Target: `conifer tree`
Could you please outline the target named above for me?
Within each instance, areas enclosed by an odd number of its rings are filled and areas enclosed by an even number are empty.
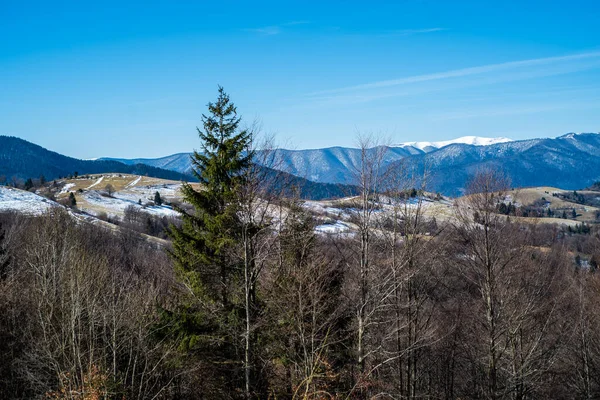
[[[236,254],[236,246],[239,246],[242,224],[238,215],[239,208],[238,193],[247,178],[245,171],[251,166],[252,152],[248,151],[252,134],[239,128],[241,119],[237,114],[236,108],[223,89],[219,86],[217,102],[208,104],[208,115],[202,115],[202,129],[196,128],[202,143],[202,151],[194,151],[191,157],[193,172],[203,186],[200,191],[185,182],[182,186],[183,200],[194,207],[193,213],[177,208],[183,218],[181,227],[172,226],[169,233],[173,242],[172,256],[175,262],[178,275],[190,292],[189,300],[184,309],[173,312],[170,316],[181,331],[176,333],[181,340],[180,349],[200,353],[205,362],[218,356],[220,366],[224,358],[236,361],[235,347],[243,321],[243,295],[240,291],[239,283],[242,279],[242,264]],[[239,379],[240,375],[229,366],[220,374],[235,373],[229,379]]]
[[[69,195],[69,206],[73,208],[74,207],[76,207],[77,203],[75,195],[74,196],[73,192],[70,192]]]
[[[231,297],[228,289],[235,268],[231,263],[229,250],[234,246],[237,238],[239,223],[237,216],[236,189],[244,183],[244,170],[250,166],[252,154],[245,154],[251,139],[249,132],[238,130],[241,118],[237,116],[237,109],[220,86],[217,102],[208,104],[209,115],[202,116],[203,129],[197,128],[199,136],[202,141],[202,152],[194,151],[192,157],[193,173],[199,180],[205,190],[195,190],[192,185],[186,183],[182,185],[183,200],[194,207],[195,213],[187,213],[180,210],[183,221],[182,228],[171,228],[171,234],[173,241],[173,255],[181,273],[189,278],[193,275],[196,282],[204,287],[201,292],[228,310],[231,306]],[[211,282],[216,275],[219,282]]]
[[[25,183],[24,185],[24,189],[26,190],[30,190],[34,186],[31,178],[28,178]]]
[[[154,203],[159,206],[161,206],[163,202],[159,192],[157,191],[156,190],[154,197]]]

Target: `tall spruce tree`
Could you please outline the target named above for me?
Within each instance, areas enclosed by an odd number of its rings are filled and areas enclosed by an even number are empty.
[[[70,192],[69,194],[68,203],[71,208],[73,208],[77,206],[77,203],[76,198],[73,192]]]
[[[160,197],[160,192],[156,191],[154,197],[154,203],[159,206],[161,206],[163,202],[161,196]]]
[[[191,213],[179,208],[182,219],[181,227],[171,226],[170,233],[173,243],[171,254],[175,262],[179,278],[188,289],[190,295],[187,302],[181,309],[169,314],[170,326],[175,327],[181,342],[180,347],[189,352],[196,352],[205,361],[214,359],[215,373],[224,384],[241,383],[241,369],[232,368],[232,365],[240,365],[236,349],[239,345],[240,331],[243,324],[244,295],[239,285],[243,278],[243,265],[236,252],[239,247],[242,230],[242,224],[239,218],[239,190],[248,178],[245,172],[250,166],[253,154],[248,151],[252,137],[250,132],[240,129],[240,120],[236,108],[223,88],[219,86],[217,102],[208,104],[208,115],[202,115],[202,129],[196,128],[202,143],[202,151],[194,151],[192,156],[193,172],[203,186],[199,191],[186,182],[182,186],[183,200],[194,208]],[[226,367],[218,373],[218,365]]]

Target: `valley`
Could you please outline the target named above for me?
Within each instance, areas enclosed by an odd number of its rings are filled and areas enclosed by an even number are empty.
[[[69,195],[74,195],[76,204],[72,209],[92,220],[111,221],[118,224],[124,222],[127,208],[159,218],[177,219],[179,214],[172,205],[184,206],[181,190],[181,182],[136,175],[111,173],[86,175],[75,178],[54,180],[32,192],[0,186],[0,212],[15,211],[33,215],[40,215],[55,207],[69,207]],[[553,187],[533,187],[508,190],[502,204],[513,205],[517,209],[505,215],[515,222],[530,224],[553,224],[575,227],[578,223],[595,224],[599,221],[600,207],[583,204],[562,197],[573,192]],[[439,223],[456,223],[456,204],[462,202],[463,198],[443,197],[427,192],[421,196],[413,197],[406,200],[393,201],[383,194],[371,202],[377,225],[383,225],[384,221],[394,215],[400,216],[418,211],[426,219],[434,219]],[[319,222],[314,231],[324,234],[346,234],[358,231],[353,219],[360,209],[357,196],[323,200],[299,200],[303,208]],[[600,199],[600,191],[580,190],[578,194]],[[287,206],[282,205],[282,210],[271,211],[270,219],[277,220],[280,213],[287,213]],[[162,205],[155,204],[156,192],[161,197]],[[195,189],[200,190],[200,184],[192,183]]]

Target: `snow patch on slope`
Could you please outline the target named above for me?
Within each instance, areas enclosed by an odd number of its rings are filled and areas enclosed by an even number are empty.
[[[74,183],[69,183],[65,185],[59,193],[60,194],[64,194],[69,192],[70,190],[71,189],[76,186]]]
[[[126,187],[127,188],[133,187],[139,183],[142,178],[142,176],[140,176],[133,181],[129,183]]]
[[[103,195],[96,191],[85,192],[83,196],[88,203],[95,206],[106,210],[109,215],[116,216],[120,216],[124,214],[125,209],[129,206],[133,206],[142,210],[142,207],[138,205],[136,197],[124,196],[115,193],[115,197],[108,197]],[[162,205],[164,206],[150,206],[143,208],[143,211],[159,216],[178,216],[179,214],[170,207]]]
[[[464,144],[478,146],[486,146],[501,143],[511,142],[513,140],[505,137],[492,138],[472,136],[466,136],[455,139],[446,141],[430,142],[426,141],[420,142],[407,142],[391,146],[394,147],[413,147],[424,151],[434,149],[438,149],[453,144]]]
[[[96,186],[102,182],[104,178],[104,176],[101,176],[96,182],[86,188],[87,189],[89,190],[90,189]]]
[[[16,189],[5,187],[0,187],[0,211],[16,211],[32,215],[40,215],[54,207],[58,207],[59,205],[43,197],[33,193]]]
[[[315,232],[322,234],[336,234],[346,232],[348,232],[350,229],[346,224],[340,221],[335,221],[334,223],[322,224],[315,227]]]

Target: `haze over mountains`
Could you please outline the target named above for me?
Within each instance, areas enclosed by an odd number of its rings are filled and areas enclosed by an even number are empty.
[[[428,170],[428,189],[448,195],[460,195],[469,177],[479,169],[487,167],[503,170],[510,178],[515,187],[549,185],[570,189],[577,189],[585,187],[600,179],[600,135],[596,133],[571,133],[555,138],[544,138],[514,141],[506,138],[487,138],[471,136],[440,142],[411,142],[388,146],[382,165],[382,169],[395,168],[402,163],[413,167],[418,171]],[[360,162],[361,151],[356,148],[333,147],[321,149],[297,150],[276,149],[277,167],[291,174],[320,183],[351,184],[355,182],[355,172]],[[103,159],[134,165],[139,163],[189,174],[190,168],[189,153],[181,153],[157,159]]]

